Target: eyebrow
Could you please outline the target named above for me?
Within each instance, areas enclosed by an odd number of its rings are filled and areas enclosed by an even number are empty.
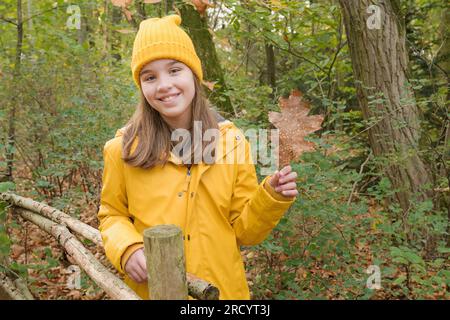
[[[171,66],[175,64],[180,63],[181,62],[175,60],[173,61],[172,61],[166,64],[166,67]],[[152,70],[150,69],[145,69],[147,70],[143,70],[140,72],[140,76],[141,76],[147,73],[152,72]]]

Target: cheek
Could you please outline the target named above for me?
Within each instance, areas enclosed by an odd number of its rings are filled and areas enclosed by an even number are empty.
[[[141,86],[142,90],[142,93],[148,102],[150,103],[150,100],[152,100],[152,96],[154,96],[154,91],[149,85],[145,85],[145,84]]]
[[[184,86],[186,93],[187,97],[188,95],[191,100],[194,97],[195,93],[195,85],[193,79],[191,80],[186,82]]]

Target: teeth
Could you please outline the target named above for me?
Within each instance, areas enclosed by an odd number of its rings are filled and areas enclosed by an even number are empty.
[[[171,96],[167,97],[166,97],[162,99],[159,100],[166,102],[169,101],[178,96],[178,94],[174,95]]]

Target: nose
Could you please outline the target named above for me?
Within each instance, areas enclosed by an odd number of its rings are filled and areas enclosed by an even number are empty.
[[[173,86],[171,81],[169,77],[165,75],[161,75],[158,80],[157,91],[159,92],[163,91],[161,92],[169,91],[172,87]]]

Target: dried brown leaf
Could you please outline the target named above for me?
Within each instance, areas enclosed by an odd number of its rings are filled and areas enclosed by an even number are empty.
[[[324,118],[324,115],[316,115],[308,116],[310,109],[309,103],[303,99],[301,91],[293,90],[288,99],[280,98],[279,102],[281,113],[277,112],[269,112],[269,120],[275,127],[279,129],[280,135],[280,150],[279,148],[280,166],[282,167],[288,164],[292,161],[296,161],[303,152],[309,152],[314,150],[314,143],[303,140],[306,136],[320,129]]]
[[[213,5],[207,0],[192,0],[192,2],[196,8],[197,11],[203,16],[208,7],[213,7]]]
[[[11,256],[13,259],[17,259],[25,250],[24,251],[24,247],[21,246],[16,244],[12,244],[10,250],[11,248]]]
[[[218,81],[211,82],[207,81],[203,81],[203,83],[209,90],[213,91],[214,89],[214,87],[217,82]]]

